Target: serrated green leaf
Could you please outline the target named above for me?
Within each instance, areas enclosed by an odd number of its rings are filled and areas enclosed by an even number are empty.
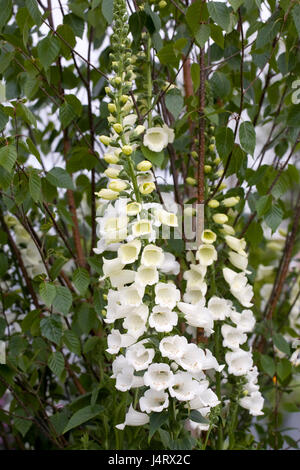
[[[83,268],[77,268],[74,272],[72,277],[74,285],[81,295],[85,294],[88,287],[90,281],[89,274],[87,270]]]
[[[230,23],[230,15],[228,7],[223,3],[219,2],[214,2],[210,1],[207,6],[209,14],[213,21],[217,24],[223,29],[228,32],[229,31]]]
[[[48,317],[42,319],[40,323],[41,332],[44,337],[53,342],[56,344],[59,344],[61,340],[63,332],[62,327],[61,317],[57,314],[53,314]]]
[[[7,23],[12,13],[12,0],[0,0],[0,32]]]
[[[183,109],[184,105],[184,100],[182,96],[180,91],[175,89],[171,89],[165,96],[165,100],[166,106],[169,111],[173,116],[176,120],[178,118]]]
[[[32,198],[35,202],[41,200],[41,180],[38,172],[32,169],[29,173],[29,188],[30,194]]]
[[[41,40],[38,44],[37,50],[38,52],[38,56],[42,64],[44,69],[47,70],[53,62],[57,59],[60,49],[60,44],[58,40],[54,37],[48,36],[47,37]]]
[[[277,229],[281,223],[283,219],[283,212],[279,206],[277,205],[272,205],[272,206],[269,212],[264,216],[264,220],[268,226],[272,229],[272,233],[274,233]]]
[[[31,422],[30,418],[22,408],[19,408],[13,411],[15,416],[14,419],[14,425],[18,431],[22,435],[23,439],[27,433],[32,425],[32,420]]]
[[[108,24],[111,24],[113,19],[113,7],[114,1],[112,0],[102,0],[102,13]]]
[[[72,352],[79,356],[80,356],[81,352],[81,345],[79,339],[75,333],[71,330],[66,330],[63,337],[63,340],[68,349]]]
[[[35,127],[37,126],[36,118],[35,117],[31,111],[22,103],[18,103],[16,107],[16,114],[17,116],[22,118],[26,123]]]
[[[63,188],[74,190],[74,185],[71,177],[67,172],[67,171],[62,168],[58,167],[54,167],[47,173],[46,178],[53,186]]]
[[[202,48],[204,47],[210,36],[210,31],[211,33],[210,26],[205,24],[200,24],[199,28],[198,29],[195,34],[195,40],[198,46]]]
[[[103,406],[97,405],[93,405],[95,406],[88,406],[81,409],[75,413],[73,414],[63,432],[63,434],[64,434],[72,429],[77,427],[86,422],[98,416],[103,410]]]
[[[300,38],[300,5],[296,3],[291,12],[295,26],[297,30],[299,38]]]
[[[55,285],[48,282],[42,282],[39,287],[39,293],[42,299],[47,307],[50,308],[51,305],[56,295],[56,287]]]
[[[267,213],[270,209],[272,205],[272,196],[270,195],[263,195],[265,196],[261,196],[256,203],[256,209],[258,216],[259,217],[260,217]]]
[[[5,108],[1,107],[0,108],[0,131],[2,131],[5,127],[8,122],[9,118],[7,114],[2,110]]]
[[[57,376],[60,377],[60,376],[63,371],[65,367],[65,361],[63,356],[61,352],[57,351],[54,351],[49,357],[48,362],[48,366],[53,373]]]
[[[229,0],[229,2],[233,8],[235,12],[237,11],[239,7],[243,4],[245,0]]]
[[[84,30],[84,23],[83,19],[76,15],[72,13],[69,14],[64,16],[63,22],[71,27],[76,36],[82,38]]]
[[[275,373],[275,364],[274,359],[270,357],[267,355],[262,354],[260,357],[260,361],[262,369],[271,377],[273,377]]]
[[[71,307],[72,303],[72,295],[70,291],[67,287],[61,286],[56,286],[56,296],[53,301],[53,307],[59,312],[65,315],[67,315]]]
[[[64,102],[61,106],[59,110],[59,116],[61,124],[62,124],[62,128],[64,128],[68,127],[70,123],[78,117],[72,105],[67,102]]]
[[[25,0],[25,5],[31,17],[37,26],[40,26],[42,22],[41,13],[40,11],[36,0]]]
[[[155,432],[165,424],[168,420],[168,413],[164,412],[166,413],[151,413],[150,417],[149,430],[149,434],[148,441],[149,443],[151,439]]]
[[[256,135],[255,130],[252,123],[249,121],[245,122],[243,122],[240,126],[239,131],[239,135],[241,147],[248,153],[252,155],[254,154],[254,152],[256,144]]]
[[[57,27],[57,36],[59,39],[60,43],[60,47],[62,55],[67,59],[71,59],[71,53],[72,49],[74,49],[76,45],[76,40],[75,35],[71,27],[67,24],[62,24]]]
[[[35,156],[39,163],[41,163],[41,158],[39,152],[34,144],[30,138],[28,137],[26,141],[28,148],[31,154]]]
[[[5,147],[0,148],[0,164],[6,171],[10,173],[11,172],[13,168],[17,158],[17,154],[15,145],[11,144],[7,145],[3,146]]]
[[[197,410],[192,410],[189,416],[189,419],[197,423],[205,424],[209,424],[209,420],[203,417],[199,411]]]
[[[219,154],[222,159],[226,159],[230,153],[233,149],[234,143],[234,135],[232,129],[231,129],[227,127],[219,127],[216,133],[216,147]]]
[[[282,352],[288,355],[290,355],[290,347],[286,340],[280,333],[276,333],[273,337],[273,342],[276,347]]]

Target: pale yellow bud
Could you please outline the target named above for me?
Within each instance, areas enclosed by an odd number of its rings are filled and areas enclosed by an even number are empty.
[[[113,103],[109,103],[108,105],[108,109],[110,113],[115,113],[117,109],[115,104]]]
[[[101,135],[99,138],[100,142],[107,146],[111,143],[111,138],[105,135]]]
[[[106,153],[108,154],[104,154],[104,160],[109,164],[114,164],[118,163],[119,159],[117,155]]]
[[[118,193],[110,189],[106,189],[102,188],[98,193],[94,193],[97,194],[95,195],[103,199],[108,200],[114,200],[118,198]]]
[[[162,9],[166,7],[167,6],[167,2],[165,0],[161,0],[158,4],[159,8]]]
[[[212,151],[216,150],[215,149],[215,144],[210,144],[209,146],[209,150]]]
[[[116,133],[120,134],[123,130],[123,126],[119,123],[117,123],[113,125],[113,129],[114,129]]]
[[[104,174],[109,178],[113,179],[118,178],[120,171],[120,170],[116,168],[112,168],[110,167],[108,168],[104,171]]]
[[[234,197],[230,197],[223,200],[222,203],[225,207],[232,207],[239,203],[240,199],[240,197],[238,196]]]
[[[215,208],[219,207],[220,204],[219,201],[218,201],[214,199],[213,199],[208,202],[208,206],[211,208]]]
[[[197,182],[196,181],[195,179],[191,177],[187,177],[186,180],[186,182],[188,185],[195,186]]]
[[[210,165],[205,165],[204,168],[204,172],[207,174],[211,172],[212,168]]]
[[[123,145],[122,151],[126,156],[130,156],[133,152],[133,150],[131,146],[129,145],[125,145],[124,147]]]
[[[140,203],[135,202],[127,204],[126,209],[128,217],[129,216],[134,216],[138,214],[141,211],[142,207]]]
[[[149,171],[152,167],[152,163],[149,161],[143,160],[145,161],[143,161],[139,163],[138,162],[137,169],[139,171]]]
[[[135,133],[138,135],[142,134],[145,130],[145,126],[141,125],[138,125],[135,129]]]
[[[127,95],[122,95],[120,98],[120,100],[122,104],[126,104],[129,98],[129,96]]]
[[[124,191],[127,187],[128,186],[126,182],[122,180],[118,179],[115,180],[109,183],[108,188],[112,190],[113,191],[119,192]]]
[[[218,214],[214,214],[212,218],[213,218],[214,222],[218,224],[225,224],[227,221],[228,223],[228,219],[227,215],[220,213],[216,213]]]
[[[221,161],[220,157],[216,157],[214,160],[214,164],[219,165],[219,164]]]
[[[146,195],[152,193],[155,189],[156,188],[154,183],[152,182],[146,182],[140,185],[139,186],[139,190],[142,194]]]

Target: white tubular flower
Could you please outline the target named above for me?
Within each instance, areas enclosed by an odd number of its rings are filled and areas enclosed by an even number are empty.
[[[212,231],[208,229],[202,232],[201,239],[203,243],[207,244],[211,244],[215,242],[217,237],[216,238],[216,234]]]
[[[139,402],[141,410],[146,412],[147,413],[155,412],[158,413],[169,406],[169,401],[168,394],[163,391],[159,391],[151,389],[150,389],[145,392],[144,396],[140,398]]]
[[[202,368],[204,370],[214,369],[218,372],[221,372],[225,366],[225,364],[220,366],[216,359],[213,355],[212,353],[209,349],[205,349],[205,356],[203,361]]]
[[[167,307],[155,306],[152,311],[149,318],[149,326],[159,332],[172,332],[173,327],[177,325],[178,319],[177,313],[171,310]]]
[[[138,185],[142,185],[145,183],[150,183],[154,181],[154,177],[152,172],[150,171],[146,171],[142,173],[140,173],[137,177],[137,183]]]
[[[197,327],[204,328],[205,333],[208,337],[213,331],[213,318],[211,313],[209,309],[204,306],[203,302],[200,302],[197,304],[192,305],[187,303],[182,302],[178,302],[177,305],[178,309],[184,314],[186,322],[193,327]]]
[[[164,255],[164,260],[162,264],[161,266],[160,264],[159,270],[163,273],[167,275],[178,275],[180,271],[180,265],[176,260],[175,256],[169,252],[165,252]]]
[[[225,359],[228,366],[228,370],[229,374],[234,374],[232,375],[239,376],[244,375],[253,367],[253,362],[251,353],[240,349],[230,352],[225,353]]]
[[[150,267],[155,267],[160,268],[164,262],[165,256],[163,251],[162,248],[152,244],[149,244],[144,248],[141,259],[141,263],[145,266]]]
[[[192,375],[187,372],[177,372],[173,377],[172,383],[169,388],[170,395],[180,401],[187,401],[192,400],[196,396],[199,391],[199,385],[197,381],[193,379]]]
[[[136,239],[126,244],[123,244],[119,247],[118,252],[118,256],[120,260],[124,265],[133,263],[137,260],[140,252],[141,246],[141,241]]]
[[[124,128],[128,126],[131,127],[133,127],[137,120],[137,115],[135,114],[129,114],[123,119],[123,123],[122,124]]]
[[[197,265],[195,264],[191,264],[189,270],[185,271],[183,277],[187,282],[187,289],[190,290],[199,286],[199,284],[202,284],[204,280],[207,270],[206,266]]]
[[[132,203],[127,204],[126,208],[126,212],[128,216],[135,216],[140,213],[142,209],[142,205],[140,203],[136,202],[132,202]]]
[[[158,270],[154,267],[150,267],[141,265],[138,269],[136,275],[136,281],[137,283],[142,285],[143,286],[150,285],[154,285],[158,283],[159,279]]]
[[[189,303],[193,305],[201,303],[205,304],[205,299],[204,297],[207,291],[207,283],[203,282],[196,287],[198,288],[189,289],[185,291],[183,298],[184,302]]]
[[[230,286],[230,291],[234,297],[236,297],[242,305],[248,308],[254,305],[250,302],[253,296],[253,289],[251,285],[247,285],[247,279],[244,273],[239,273],[239,274],[232,270],[228,268],[223,268],[223,275],[226,281]]]
[[[116,382],[115,386],[117,390],[124,392],[125,392],[131,389],[133,384],[134,378],[134,376],[132,368],[124,368],[116,377]]]
[[[164,390],[169,387],[172,383],[173,378],[173,374],[171,370],[169,365],[164,363],[154,363],[149,366],[148,370],[144,373],[144,384],[154,390],[159,391]]]
[[[231,301],[215,296],[213,296],[209,301],[207,306],[212,315],[214,321],[215,320],[225,320],[225,318],[229,316],[231,312],[231,308],[232,304]]]
[[[119,291],[121,304],[127,306],[131,306],[133,307],[141,305],[144,294],[144,287],[138,284],[135,283],[130,286],[121,288]]]
[[[233,252],[235,251],[230,251],[229,254],[229,260],[233,266],[249,274],[250,274],[250,271],[247,271],[248,261],[248,257],[245,256],[239,253]]]
[[[123,323],[123,327],[128,331],[128,334],[136,338],[136,339],[140,337],[147,329],[146,323],[148,316],[148,306],[143,304],[130,310]]]
[[[230,235],[226,235],[228,236],[225,236],[225,241],[228,246],[233,250],[239,253],[243,253],[247,256],[246,252],[245,254],[246,243],[244,239],[239,239]]]
[[[110,289],[107,296],[107,312],[104,321],[109,324],[112,323],[118,319],[124,318],[126,316],[127,312],[127,307],[122,306],[120,302],[119,294],[118,292],[111,289]]]
[[[140,219],[140,220],[132,224],[132,234],[134,238],[139,237],[148,237],[153,236],[153,232],[156,233],[153,230],[151,221],[147,219]]]
[[[113,217],[104,219],[104,228],[100,230],[100,234],[110,243],[122,241],[126,238],[128,234],[127,232],[128,220],[127,215],[122,217]]]
[[[146,348],[145,345],[147,341],[145,340],[130,346],[127,350],[126,355],[126,359],[130,365],[132,365],[135,370],[139,371],[147,369],[149,365],[152,361],[154,357],[155,353],[154,349],[150,348]]]
[[[116,425],[116,428],[120,430],[124,430],[125,426],[142,426],[148,423],[149,423],[149,417],[146,413],[142,413],[135,410],[133,408],[132,403],[127,413],[126,414],[124,423],[123,423]]]
[[[217,252],[213,245],[204,244],[199,247],[196,254],[196,258],[202,266],[209,266],[213,264],[213,262],[217,260]]]
[[[251,393],[250,396],[242,397],[239,401],[240,406],[250,411],[248,412],[253,416],[259,416],[264,414],[262,410],[264,403],[264,399],[259,391],[258,391]]]
[[[198,392],[196,397],[190,401],[190,408],[193,409],[197,409],[206,407],[210,407],[211,408],[217,406],[220,402],[216,394],[209,388],[208,387],[208,381],[204,380],[205,381],[200,382],[198,386]]]
[[[102,258],[103,260],[103,269],[104,277],[107,277],[114,273],[121,271],[124,268],[125,264],[123,264],[119,258],[109,259]]]
[[[256,281],[260,281],[271,276],[274,272],[275,268],[274,266],[265,266],[260,264],[258,267],[256,275]]]
[[[181,357],[176,362],[184,369],[191,373],[197,373],[203,370],[203,366],[202,368],[205,358],[204,351],[196,346],[197,345],[192,343],[187,345]]]
[[[254,294],[253,291],[253,287],[250,285],[246,285],[245,287],[240,290],[238,289],[231,289],[230,288],[231,292],[240,303],[243,307],[250,308],[254,305],[251,302],[252,299]]]
[[[113,375],[110,377],[115,378],[120,374],[126,369],[130,370],[132,373],[133,374],[134,369],[133,367],[129,362],[123,355],[120,355],[113,361],[112,366]]]
[[[169,212],[168,212],[163,209],[161,209],[156,212],[156,215],[161,224],[172,227],[178,227],[178,219],[176,214]]]
[[[221,231],[221,233],[229,235],[235,235],[235,231],[233,227],[227,224],[222,224],[222,228],[223,227],[220,231]]]
[[[155,287],[155,300],[156,304],[158,304],[162,307],[168,307],[169,309],[173,309],[176,305],[176,304],[180,299],[180,292],[177,288],[175,284],[171,282],[165,283],[159,282]]]
[[[136,275],[135,271],[127,270],[123,270],[116,272],[112,272],[109,277],[112,287],[116,288],[120,288],[125,286],[124,285],[133,283],[135,280]]]
[[[97,193],[95,194],[99,197],[105,200],[114,200],[118,198],[119,196],[119,194],[115,191],[110,189],[104,188]]]
[[[168,144],[174,142],[174,131],[165,125],[162,127],[154,127],[147,129],[144,136],[143,141],[144,146],[148,147],[151,151],[156,152],[161,152],[165,148],[166,148]]]
[[[209,423],[205,424],[206,423],[200,423],[190,420],[188,420],[186,426],[187,429],[191,431],[199,437],[200,437],[202,431],[208,431],[209,427]],[[202,408],[198,408],[197,411],[201,414],[203,418],[207,418],[210,412],[210,407],[206,407]]]
[[[168,359],[178,361],[176,360],[180,359],[184,352],[188,344],[187,339],[183,336],[176,335],[172,336],[167,336],[163,338],[160,342],[159,348],[161,353],[163,357],[167,357]]]
[[[119,352],[122,347],[127,347],[133,344],[136,340],[136,338],[130,335],[126,334],[121,334],[119,330],[113,329],[112,329],[111,333],[108,335],[107,339],[108,347],[106,351],[111,354],[116,354]]]
[[[223,338],[223,346],[234,350],[239,348],[240,345],[244,343],[247,339],[247,335],[242,332],[239,328],[233,327],[229,325],[226,324],[221,326],[221,331]]]
[[[242,332],[252,332],[254,328],[256,321],[252,311],[250,310],[243,310],[241,314],[233,310],[230,314],[230,318],[238,327]]]

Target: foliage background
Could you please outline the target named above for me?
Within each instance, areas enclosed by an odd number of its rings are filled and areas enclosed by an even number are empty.
[[[150,422],[150,429],[136,429],[116,430],[115,425],[123,421],[128,399],[127,393],[120,396],[109,377],[111,357],[106,351],[106,329],[103,319],[104,300],[97,281],[102,272],[101,257],[94,255],[92,249],[96,244],[96,201],[94,193],[105,187],[103,147],[96,136],[107,133],[106,79],[110,72],[108,37],[111,33],[112,0],[78,0],[56,3],[54,9],[51,1],[21,0],[0,0],[1,47],[0,68],[6,95],[0,106],[0,241],[1,308],[0,319],[0,339],[6,343],[6,364],[0,365],[0,391],[2,402],[0,432],[3,448],[25,449],[200,448],[197,440],[186,434],[176,442],[172,441],[162,423]],[[159,190],[175,192],[175,199],[180,203],[194,197],[191,188],[184,183],[187,176],[195,177],[191,154],[198,130],[200,82],[199,49],[205,48],[206,101],[204,110],[206,126],[215,126],[216,148],[226,171],[217,184],[228,178],[229,194],[241,196],[236,217],[236,230],[245,237],[250,247],[251,281],[260,264],[278,263],[271,277],[255,282],[256,350],[255,360],[261,371],[266,402],[265,416],[254,425],[257,438],[253,437],[253,423],[241,413],[236,435],[236,448],[266,448],[297,447],[297,443],[283,428],[283,412],[297,413],[300,399],[297,393],[299,367],[290,363],[291,348],[284,335],[298,338],[299,330],[290,327],[291,293],[298,283],[299,223],[300,211],[298,150],[300,109],[293,84],[299,77],[300,5],[298,1],[231,0],[227,2],[176,1],[160,9],[157,3],[145,2],[144,10],[137,10],[140,2],[128,1],[133,54],[144,49],[143,30],[152,36],[152,71],[156,104],[177,134],[173,148],[153,161],[160,169]],[[39,272],[35,272],[24,254],[25,242],[18,243],[16,227],[23,227],[39,255]],[[138,60],[137,93],[144,93],[145,59]],[[169,249],[179,258],[184,257],[184,244],[170,241]],[[260,293],[264,283],[271,283],[275,288],[269,301]],[[165,81],[177,83],[179,89],[164,91]],[[289,236],[285,238],[278,233],[278,227],[285,227]],[[83,38],[88,48],[78,49]]]

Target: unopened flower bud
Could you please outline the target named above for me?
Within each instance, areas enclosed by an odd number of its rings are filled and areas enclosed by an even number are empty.
[[[108,167],[104,172],[105,175],[109,178],[113,179],[118,178],[119,174],[120,174],[120,170],[116,168]]]
[[[110,183],[108,187],[110,189],[113,191],[119,192],[124,191],[127,187],[128,186],[126,182],[122,180],[118,179],[115,180],[111,182]]]
[[[113,200],[117,199],[118,195],[118,193],[110,189],[107,189],[103,188],[97,193],[95,193],[95,195],[103,199],[108,200]]]
[[[144,134],[145,128],[146,127],[142,125],[138,125],[135,129],[135,133],[138,135],[142,134],[143,132]]]
[[[139,163],[138,162],[137,169],[139,171],[149,171],[152,167],[152,163],[149,161],[145,160],[143,161]]]
[[[105,135],[101,135],[99,138],[100,142],[107,146],[111,143],[111,138]]]
[[[195,159],[199,158],[198,157],[198,153],[196,151],[192,151],[191,154],[191,156]]]
[[[115,104],[113,103],[109,103],[108,105],[108,109],[110,113],[115,113],[117,109]]]
[[[167,2],[165,0],[161,0],[158,4],[159,8],[162,9],[166,7],[167,6]]]
[[[155,184],[156,183],[150,182],[146,182],[140,185],[139,186],[139,190],[141,193],[142,194],[146,195],[151,193],[156,189]]]
[[[240,199],[240,197],[238,196],[234,197],[230,197],[223,200],[222,203],[225,207],[232,207],[239,203]]]
[[[113,154],[107,153],[105,154],[104,155],[104,160],[109,164],[116,164],[119,160],[118,156],[117,156]]]
[[[210,165],[206,165],[205,164],[204,169],[205,174],[207,174],[211,172],[212,168]]]
[[[208,202],[208,206],[211,208],[215,208],[219,207],[220,204],[219,201],[218,201],[214,199],[213,199]]]
[[[127,100],[128,102],[129,96],[127,95],[122,95],[120,98],[120,100],[122,104],[126,104]]]
[[[215,149],[215,144],[210,144],[209,146],[209,150],[212,151],[216,150]]]
[[[123,130],[123,126],[119,123],[115,123],[113,126],[113,130],[114,129],[116,133],[120,134]]]
[[[133,150],[131,146],[130,145],[126,145],[122,147],[122,151],[126,156],[130,156],[133,152]]]
[[[186,180],[186,182],[188,185],[195,186],[197,182],[196,181],[195,179],[191,177],[187,177]]]
[[[214,164],[219,165],[219,164],[221,161],[220,157],[216,157],[214,160]]]
[[[213,217],[212,216],[214,222],[218,224],[226,224],[224,223],[228,222],[228,218],[226,214],[218,213],[216,214],[214,214]]]

